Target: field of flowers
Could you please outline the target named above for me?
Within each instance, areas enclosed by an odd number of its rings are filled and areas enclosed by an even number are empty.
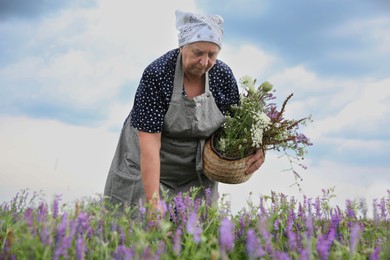
[[[139,209],[144,221],[132,221],[129,217],[133,209],[127,208],[121,213],[115,208],[106,206],[103,199],[83,199],[70,204],[61,203],[61,196],[56,196],[49,202],[43,199],[41,194],[23,190],[9,202],[4,202],[0,208],[0,259],[390,259],[390,189],[386,197],[376,199],[370,203],[372,214],[368,215],[367,202],[347,200],[345,205],[332,207],[329,203],[333,195],[332,189],[327,189],[320,197],[298,199],[281,194],[273,193],[256,198],[257,203],[248,200],[248,204],[240,211],[236,213],[231,212],[229,201],[223,195],[219,201],[219,205],[212,205],[209,200],[194,200],[194,194],[180,194],[172,200],[163,203],[161,214],[149,214],[147,208]]]

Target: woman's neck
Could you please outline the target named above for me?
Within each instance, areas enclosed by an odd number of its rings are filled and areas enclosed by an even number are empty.
[[[184,74],[183,83],[184,87],[187,97],[192,98],[199,95],[203,94],[205,91],[205,75],[203,75],[200,77],[189,77],[188,75]]]

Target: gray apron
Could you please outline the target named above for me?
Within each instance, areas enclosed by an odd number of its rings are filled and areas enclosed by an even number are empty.
[[[160,184],[160,195],[166,194],[174,196],[181,192],[187,192],[193,187],[201,187],[204,191],[198,192],[198,197],[205,197],[204,190],[210,189],[211,200],[216,200],[218,196],[217,183],[207,178],[202,171],[202,156],[205,139],[220,127],[225,120],[224,116],[218,108],[209,89],[208,73],[206,73],[205,86],[205,93],[190,99],[182,95],[183,83],[183,72],[181,64],[181,55],[179,54],[176,65],[174,85],[170,105],[165,116],[161,138],[161,146],[160,157],[161,161]],[[130,126],[130,117],[125,122],[109,172],[103,194],[113,202],[118,202],[124,205],[136,206],[145,202],[145,196],[142,183],[140,169],[140,151],[137,130]]]

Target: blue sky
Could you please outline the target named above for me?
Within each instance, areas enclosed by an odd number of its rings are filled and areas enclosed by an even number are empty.
[[[156,57],[177,46],[174,11],[178,9],[203,13],[222,15],[225,21],[224,32],[224,43],[220,58],[231,66],[237,78],[243,75],[251,75],[259,81],[267,80],[274,84],[279,101],[291,93],[295,93],[287,108],[287,116],[296,117],[312,115],[314,122],[304,129],[315,145],[310,149],[305,162],[309,168],[301,173],[304,180],[302,184],[303,192],[313,196],[321,194],[321,188],[335,187],[340,203],[346,198],[364,197],[370,199],[386,195],[390,185],[390,163],[388,159],[390,147],[389,113],[390,89],[390,3],[384,0],[364,1],[257,1],[253,0],[235,1],[172,1],[165,3],[158,1],[116,1],[100,0],[55,2],[44,0],[29,2],[15,0],[0,2],[0,171],[2,180],[0,186],[0,201],[8,200],[22,188],[41,190],[48,194],[61,193],[67,200],[101,193],[123,121],[131,108],[134,94],[143,69]],[[276,153],[268,153],[265,165],[247,183],[239,185],[221,185],[220,192],[229,193],[233,204],[242,205],[249,192],[267,194],[272,190],[301,197],[296,187],[289,187],[293,181],[291,174],[281,171],[286,164]]]

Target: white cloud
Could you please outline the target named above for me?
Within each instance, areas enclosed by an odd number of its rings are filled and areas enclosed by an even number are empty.
[[[226,43],[221,51],[219,58],[226,63],[231,67],[237,79],[245,75],[249,75],[261,81],[267,79],[261,78],[264,73],[276,60],[276,58],[268,54],[262,50],[253,45],[248,44],[239,46],[232,46]]]
[[[173,1],[168,4],[164,2],[153,2],[154,7],[150,8],[151,3],[147,1],[142,2],[128,1],[103,1],[99,2],[97,8],[81,9],[65,9],[56,16],[48,16],[36,23],[36,27],[30,28],[36,33],[30,33],[21,47],[28,55],[14,61],[0,71],[2,77],[12,80],[21,90],[29,87],[20,82],[21,78],[33,78],[40,83],[40,91],[34,95],[42,94],[42,98],[54,99],[60,102],[64,100],[83,105],[89,105],[98,103],[116,95],[122,86],[130,81],[137,81],[141,76],[143,68],[152,60],[167,51],[177,46],[177,32],[175,26],[175,9],[195,10],[194,1]],[[22,35],[26,28],[21,22],[14,30]],[[14,26],[10,22],[8,26]]]
[[[47,195],[60,194],[70,201],[85,196],[91,196],[97,193],[102,193],[105,180],[117,142],[118,136],[103,129],[70,126],[53,120],[36,120],[22,117],[18,118],[2,117],[0,121],[0,155],[0,171],[2,178],[0,193],[1,201],[9,199],[20,190],[26,188],[36,191],[43,190]]]

